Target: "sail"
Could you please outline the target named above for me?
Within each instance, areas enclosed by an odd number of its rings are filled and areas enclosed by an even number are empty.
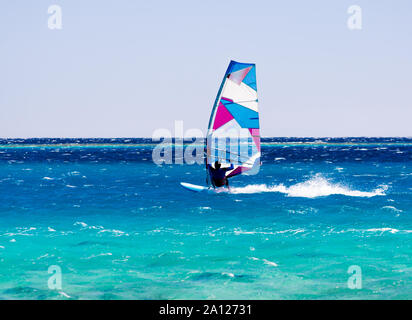
[[[233,170],[227,171],[225,176],[230,177],[241,174],[255,174],[259,171],[260,165],[260,143],[259,120],[256,78],[256,68],[254,64],[231,61],[226,72],[215,101],[212,111],[209,123],[207,137],[207,164],[213,164],[217,160],[221,163],[223,168],[234,164]]]

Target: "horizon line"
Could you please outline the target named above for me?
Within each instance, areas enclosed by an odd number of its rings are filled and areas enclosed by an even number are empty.
[[[362,135],[358,136],[261,136],[261,138],[295,138],[300,139],[304,138],[319,139],[327,139],[334,138],[332,139],[347,138],[401,138],[412,139],[412,135],[410,136],[365,136]],[[0,140],[13,140],[17,139],[21,140],[38,139],[152,139],[153,141],[153,137],[147,137],[143,136],[137,137],[48,137],[46,136],[42,137],[0,137]],[[206,137],[193,136],[191,137],[172,136],[171,139],[194,139],[192,138],[201,139],[205,139]]]

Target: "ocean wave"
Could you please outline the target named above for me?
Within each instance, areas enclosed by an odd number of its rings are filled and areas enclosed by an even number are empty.
[[[385,233],[385,232],[393,234],[408,234],[412,233],[412,230],[404,229],[400,229],[389,227],[376,227],[378,228],[360,229],[356,229],[352,228],[344,230],[337,231],[331,230],[330,232],[338,234],[351,232],[352,233],[370,233],[374,234],[375,233],[381,235]]]
[[[251,277],[247,275],[235,275],[234,273],[225,271],[221,272],[207,272],[199,271],[195,270],[197,271],[189,271],[186,277],[185,276],[185,280],[196,281],[200,281],[205,282],[210,281],[229,280],[236,279],[241,280],[239,279],[246,278],[242,280],[249,280],[247,279]]]
[[[109,233],[117,237],[125,235],[126,236],[128,236],[128,234],[123,231],[119,230],[111,229],[104,229],[97,232],[100,233]]]
[[[62,291],[59,291],[58,293],[67,298],[71,298],[71,296],[70,296],[66,293]]]
[[[388,232],[393,234],[398,233],[412,233],[412,230],[400,230],[395,228],[385,227],[383,228],[376,228],[366,229],[365,232],[382,232],[380,233]]]
[[[98,257],[107,256],[112,256],[113,254],[109,252],[105,253],[102,253],[94,255],[94,254],[90,256],[83,258],[80,259],[87,259],[85,260],[93,259]]]
[[[298,229],[292,229],[273,231],[263,231],[259,230],[251,231],[246,231],[239,229],[235,229],[234,232],[235,235],[274,235],[287,233],[291,233],[294,235],[298,234],[299,233],[305,232],[305,229],[301,228],[296,228]]]
[[[37,230],[37,228],[33,227],[16,227],[17,231],[15,232],[10,232],[3,234],[6,236],[10,236],[12,237],[17,235],[20,236],[33,236],[34,234],[28,232]],[[14,240],[13,242],[16,240],[13,239],[11,240]]]
[[[317,175],[307,181],[295,184],[288,187],[282,184],[270,186],[264,184],[254,185],[250,185],[243,187],[232,187],[229,192],[236,194],[248,194],[268,192],[276,192],[283,193],[290,197],[298,197],[313,198],[332,195],[342,195],[354,197],[363,197],[384,196],[388,186],[382,186],[372,191],[365,191],[353,190],[345,186],[338,183],[332,183],[320,175]]]
[[[391,206],[385,206],[381,208],[384,209],[385,209],[393,211],[399,213],[403,212],[404,211],[396,208],[397,207]]]
[[[261,259],[254,257],[250,257],[251,260],[256,261],[261,261],[265,264],[273,267],[278,267],[278,264],[274,262],[270,261],[266,259]]]
[[[96,226],[92,225],[90,226],[87,224],[83,222],[76,222],[72,225],[76,226],[80,226],[82,229],[80,230],[104,230],[104,227],[102,226]]]

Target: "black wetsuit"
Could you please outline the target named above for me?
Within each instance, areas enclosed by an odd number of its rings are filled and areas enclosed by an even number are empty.
[[[221,187],[225,185],[228,185],[228,182],[226,176],[226,172],[232,170],[234,167],[232,163],[230,168],[223,168],[221,167],[218,169],[213,168],[210,164],[208,167],[209,167],[210,176],[212,180],[212,183],[214,187]]]

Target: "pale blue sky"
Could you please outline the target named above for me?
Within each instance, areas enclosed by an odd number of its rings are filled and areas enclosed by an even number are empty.
[[[154,1],[2,0],[0,7],[0,137],[130,137],[151,136],[156,128],[173,128],[175,120],[184,120],[185,129],[193,128],[206,129],[211,108],[223,75],[230,60],[256,63],[262,134],[266,136],[412,136],[412,1],[343,0],[285,1],[194,1]],[[63,30],[49,30],[47,26],[47,7],[53,4],[61,5],[63,13]],[[361,6],[363,15],[363,30],[351,32],[347,27],[348,7],[354,4]]]

